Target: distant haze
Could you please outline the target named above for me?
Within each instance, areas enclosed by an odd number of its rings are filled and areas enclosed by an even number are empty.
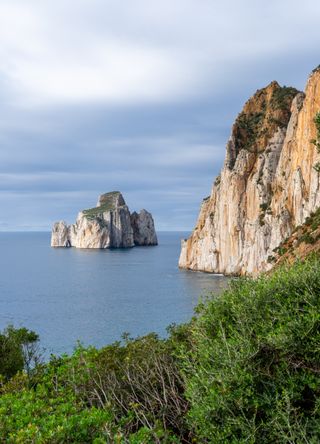
[[[224,158],[226,141],[233,121],[243,104],[255,91],[273,80],[302,89],[311,70],[320,63],[320,2],[316,0],[223,0],[67,0],[0,0],[0,230],[49,230],[53,221],[63,219],[73,222],[79,210],[95,205],[98,194],[120,189],[131,209],[145,208],[153,213],[157,230],[190,230],[194,225],[202,198],[209,194],[214,177],[218,174]]]

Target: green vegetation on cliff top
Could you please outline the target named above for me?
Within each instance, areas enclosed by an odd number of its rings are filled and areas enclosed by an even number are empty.
[[[36,366],[32,372],[18,372],[2,366],[3,379],[0,388],[0,442],[13,443],[195,443],[320,443],[320,258],[314,256],[290,267],[283,266],[270,275],[264,275],[255,280],[245,278],[232,281],[229,289],[220,297],[213,297],[198,306],[195,318],[188,324],[169,329],[169,337],[163,341],[153,334],[134,340],[125,335],[122,343],[115,343],[100,350],[78,346],[72,356],[52,357],[49,363]]]
[[[238,116],[236,120],[236,139],[239,150],[244,149],[250,151],[262,151],[265,147],[264,145],[274,133],[277,127],[283,128],[287,126],[291,113],[291,107],[292,101],[299,91],[292,87],[280,87],[276,82],[272,82],[276,85],[273,90],[271,97],[269,100],[266,93],[267,88],[258,90],[251,100],[252,102],[256,101],[256,110],[249,112],[242,111]]]
[[[290,110],[292,100],[296,96],[299,91],[296,88],[283,86],[274,90],[271,100],[270,104],[273,110]]]
[[[106,193],[101,196],[100,197],[101,205],[99,206],[84,210],[82,212],[87,218],[91,219],[97,217],[103,213],[115,209],[115,202],[120,193],[119,191],[115,191],[107,193]]]

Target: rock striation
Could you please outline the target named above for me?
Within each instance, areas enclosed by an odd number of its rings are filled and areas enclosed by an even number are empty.
[[[133,231],[133,239],[135,245],[157,245],[157,238],[154,226],[154,222],[151,214],[144,209],[139,212],[141,213],[133,212],[131,215],[131,224]]]
[[[313,166],[319,161],[319,155],[312,140],[318,138],[314,118],[320,110],[320,70],[316,69],[309,77],[304,94],[292,88],[280,87],[276,81],[256,92],[247,102],[233,125],[230,138],[227,144],[225,162],[221,173],[214,182],[210,196],[203,201],[196,226],[190,238],[183,241],[179,263],[181,268],[228,274],[256,274],[261,271],[268,271],[272,266],[270,259],[279,245],[320,205],[319,174]]]
[[[121,193],[117,191],[103,194],[100,196],[96,207],[90,209],[84,210],[79,213],[75,224],[69,225],[64,221],[56,222],[53,226],[51,238],[51,247],[102,248],[127,248],[135,246],[152,245],[157,245],[157,236],[155,231],[154,222],[151,214],[145,210],[141,210],[139,214],[135,212],[131,214]]]

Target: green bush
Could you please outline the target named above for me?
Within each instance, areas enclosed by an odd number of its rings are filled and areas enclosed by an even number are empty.
[[[271,100],[271,105],[272,109],[277,110],[286,110],[290,109],[291,102],[298,92],[299,91],[295,89],[296,88],[283,86],[274,90]]]
[[[178,433],[184,433],[184,417],[187,407],[183,394],[184,389],[183,382],[177,363],[173,355],[174,348],[173,340],[160,340],[154,333],[134,340],[125,335],[125,346],[115,343],[99,350],[79,346],[71,357],[67,357],[60,362],[60,360],[52,361],[49,369],[51,373],[51,379],[59,378],[62,384],[74,392],[79,400],[88,405],[103,408],[107,407],[112,410],[116,421],[120,422],[123,417],[132,416],[132,421],[126,425],[126,432],[135,432],[141,427],[146,427],[150,429],[157,429],[160,424],[164,431],[168,429]]]
[[[309,217],[307,217],[303,225],[310,226],[312,231],[315,231],[320,225],[320,209],[319,207],[316,211],[311,213]],[[302,227],[297,227],[300,228]]]
[[[255,144],[258,137],[265,114],[264,112],[251,113],[247,114],[242,111],[237,118],[237,123],[240,129],[240,131],[237,137],[237,142],[240,149],[245,149],[250,151]]]
[[[261,205],[260,203],[260,208],[262,212],[266,212],[269,206],[269,204],[267,203],[262,203]]]
[[[37,334],[24,328],[15,329],[13,326],[8,326],[0,335],[0,376],[8,380],[18,372],[24,369],[29,373],[32,367],[38,363],[40,359],[40,354],[38,350],[38,342],[39,338]]]
[[[317,134],[316,139],[311,140],[311,143],[314,144],[319,154],[320,152],[320,112],[319,112],[315,115],[314,120],[314,122],[316,126]],[[316,162],[315,166],[314,164],[314,168],[319,174],[320,172],[320,162]]]
[[[310,233],[306,232],[298,239],[298,244],[304,243],[309,244],[313,244],[317,241],[316,240]]]
[[[80,443],[99,442],[140,443],[150,444],[156,442],[171,443],[180,442],[176,435],[182,437],[189,434],[185,424],[185,415],[188,405],[183,395],[184,391],[183,380],[178,367],[175,352],[176,342],[186,342],[185,326],[171,328],[171,339],[161,340],[154,334],[133,340],[126,336],[124,345],[118,342],[99,350],[92,347],[85,348],[79,345],[71,356],[52,357],[48,364],[40,366],[29,376],[19,373],[0,388],[0,429],[7,442],[24,442],[51,443],[69,442]]]
[[[112,416],[108,411],[92,407],[88,408],[78,403],[71,392],[61,390],[58,396],[52,396],[47,386],[41,384],[35,390],[25,389],[18,393],[8,393],[0,397],[0,422],[1,438],[6,440],[0,442],[25,444],[29,443],[87,443],[91,442],[104,443],[108,437],[115,436],[111,420]]]
[[[222,297],[214,299],[200,309],[200,314],[192,330],[192,351],[180,349],[184,359],[184,373],[186,381],[186,394],[191,406],[188,414],[189,426],[194,430],[200,442],[223,443],[314,443],[320,442],[320,259],[313,258],[304,263],[298,263],[291,268],[283,268],[268,276],[263,276],[256,280],[244,279],[233,281],[231,288]]]

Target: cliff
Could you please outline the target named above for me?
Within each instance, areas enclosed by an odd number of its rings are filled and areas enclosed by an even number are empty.
[[[274,249],[273,254],[268,257],[268,261],[276,267],[285,263],[291,265],[297,260],[303,260],[312,254],[319,254],[320,250],[320,207],[315,212],[311,212],[310,216],[308,216],[303,224],[296,227],[288,238],[284,239],[278,247]]]
[[[210,272],[230,274],[253,274],[271,269],[272,265],[269,258],[284,239],[290,236],[295,228],[303,223],[313,210],[320,206],[319,174],[314,167],[319,160],[319,155],[312,139],[317,139],[317,132],[314,118],[320,110],[320,72],[318,68],[309,77],[304,94],[292,88],[280,87],[277,82],[273,82],[265,88],[258,90],[246,104],[233,125],[231,135],[226,148],[226,159],[221,173],[214,182],[210,196],[203,201],[196,226],[190,238],[183,241],[179,263],[179,267]]]
[[[75,224],[67,225],[64,221],[56,222],[53,227],[52,231],[51,242],[51,247],[100,248],[126,248],[135,246],[152,245],[157,245],[157,238],[154,226],[152,215],[143,209],[139,214],[135,212],[131,215],[122,195],[119,191],[104,193],[100,196],[96,207],[90,209],[84,210],[79,213]]]

